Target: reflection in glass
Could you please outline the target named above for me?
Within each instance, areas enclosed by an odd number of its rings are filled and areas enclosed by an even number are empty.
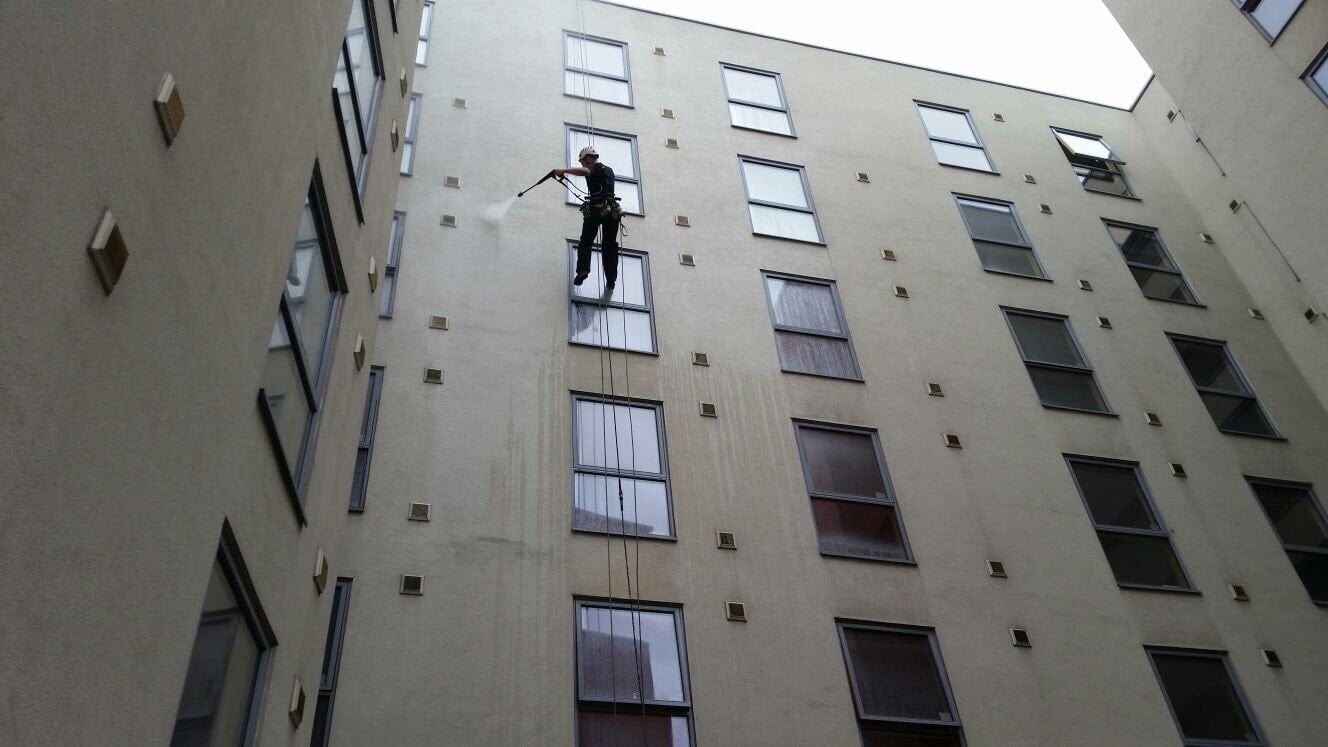
[[[1008,315],[1025,360],[1079,367],[1087,367],[1069,333],[1064,320],[1060,319],[1012,313]]]
[[[812,510],[817,533],[819,552],[826,554],[892,560],[907,560],[907,555],[895,506],[834,499],[811,498]]]
[[[809,488],[813,492],[886,499],[887,493],[874,441],[870,434],[801,426],[799,431],[807,472]]]
[[[994,170],[988,157],[983,149],[976,147],[967,147],[945,142],[933,140],[931,144],[938,161],[943,164],[990,172]]]
[[[1030,248],[1018,247],[975,240],[974,245],[984,269],[993,271],[1039,278],[1046,276]]]
[[[1152,652],[1154,663],[1181,733],[1185,739],[1230,740],[1238,745],[1257,742],[1255,731],[1221,657],[1212,656],[1191,656],[1161,652]]]
[[[576,403],[576,460],[579,465],[615,470],[619,469],[644,473],[662,474],[656,412],[654,408],[605,403],[578,399]]]
[[[924,634],[845,627],[843,633],[861,716],[868,717],[905,718],[944,722],[955,720],[932,650],[930,639]]]
[[[788,135],[792,134],[791,122],[786,112],[767,109],[735,103],[729,103],[731,123],[736,126]]]
[[[821,243],[821,238],[814,216],[810,213],[755,204],[748,204],[754,233],[816,243]]]
[[[1042,404],[1054,407],[1061,407],[1098,412],[1109,412],[1105,402],[1091,373],[1071,371],[1029,365],[1028,370]]]
[[[578,632],[578,669],[581,698],[621,702],[684,702],[681,659],[675,622],[677,618],[672,613],[600,607],[581,605]],[[639,673],[637,669],[638,656],[640,661]]]
[[[621,533],[631,535],[672,536],[666,486],[662,481],[628,479],[603,475],[575,473],[573,528],[591,531]],[[619,501],[619,489],[622,493],[621,507]]]
[[[298,473],[301,454],[312,413],[301,379],[295,354],[285,327],[284,313],[279,313],[270,339],[268,356],[262,380],[262,387],[268,409],[274,422],[276,431],[287,466],[294,473]]]

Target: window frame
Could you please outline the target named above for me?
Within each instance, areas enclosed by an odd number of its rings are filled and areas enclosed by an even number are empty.
[[[1297,5],[1288,16],[1286,21],[1276,33],[1270,33],[1253,14],[1261,4],[1263,0],[1233,0],[1233,3],[1247,19],[1259,32],[1271,47],[1292,22],[1304,4],[1304,0],[1298,0]]]
[[[1163,240],[1158,228],[1113,219],[1101,218],[1102,222],[1110,239],[1117,248],[1127,268],[1136,268],[1153,272],[1177,276],[1194,301],[1184,301],[1148,295],[1140,284],[1141,293],[1146,299],[1195,307],[1206,308],[1185,275],[1181,266]],[[1146,231],[1152,234],[1158,245],[1164,258],[1177,269],[1172,270],[1133,261],[1124,256],[1124,248],[1110,232],[1111,226],[1136,231]]]
[[[1328,69],[1328,44],[1317,54],[1301,76],[1301,78],[1305,83],[1325,105],[1328,105],[1328,86],[1322,85],[1312,77],[1321,70]]]
[[[406,127],[402,133],[403,155],[399,171],[401,176],[413,176],[413,166],[417,144],[417,139],[422,103],[422,94],[412,92],[408,99],[407,118]],[[411,146],[409,152],[409,160],[404,156],[405,145]]]
[[[404,242],[407,213],[396,209],[393,215],[393,220],[387,256],[384,266],[384,286],[389,286],[385,279],[391,277],[390,290],[385,290],[379,304],[379,319],[393,319],[395,298],[397,287],[400,259]]]
[[[939,640],[934,628],[893,623],[886,623],[835,617],[836,632],[844,662],[853,704],[855,719],[858,723],[859,732],[863,732],[863,721],[871,726],[934,727],[936,731],[953,731],[962,745],[967,743],[961,719],[940,650]],[[885,633],[924,636],[928,642],[934,666],[953,719],[949,721],[903,717],[891,717],[864,715],[858,680],[848,648],[845,629],[854,629]]]
[[[1292,552],[1328,557],[1328,548],[1285,543],[1258,493],[1256,486],[1261,485],[1277,488],[1303,489],[1307,494],[1311,505],[1316,511],[1320,520],[1328,526],[1328,514],[1311,483],[1262,477],[1246,474],[1244,477],[1262,513],[1268,521],[1274,539],[1288,556],[1288,562]],[[1321,607],[1328,607],[1328,597],[1316,600],[1307,586],[1305,591],[1314,605]],[[1292,570],[1305,587],[1304,581],[1300,577],[1293,563]]]
[[[632,178],[621,176],[615,170],[615,196],[618,196],[618,181],[636,185],[640,208],[640,213],[623,210],[623,214],[644,217],[646,213],[645,199],[637,136],[633,135],[564,122],[563,134],[566,162],[576,163],[571,147],[571,133],[576,132],[586,135],[591,138],[605,137],[605,138],[629,141],[632,155],[633,167],[636,176]],[[565,204],[577,207],[581,206],[581,199],[573,196],[572,191],[565,188]]]
[[[1123,582],[1111,570],[1118,587],[1122,588],[1195,594],[1201,593],[1194,585],[1191,575],[1175,545],[1173,532],[1168,528],[1148,486],[1138,462],[1085,455],[1065,453],[1063,455],[1078,494],[1096,534],[1100,537],[1102,533],[1166,539],[1182,575],[1182,580],[1188,585],[1184,587]],[[1083,484],[1074,468],[1074,464],[1088,464],[1130,470],[1141,493],[1143,503],[1158,526],[1158,530],[1153,530],[1107,524],[1099,524],[1088,501]],[[1106,550],[1102,547],[1104,558],[1110,563]]]
[[[938,104],[914,98],[915,111],[922,125],[923,131],[929,142],[935,141],[981,151],[992,169],[987,170],[942,162],[933,150],[938,165],[975,172],[991,174],[999,176],[1000,173],[977,127],[970,110]],[[932,135],[921,112],[921,108],[928,108],[940,111],[964,115],[970,130],[978,143],[976,146],[972,144]]]
[[[569,268],[567,284],[569,301],[568,310],[568,344],[604,350],[616,350],[636,354],[658,356],[658,344],[649,261],[649,255],[646,251],[619,248],[619,267],[622,267],[622,257],[628,256],[641,259],[642,265],[643,291],[645,306],[624,302],[586,298],[580,299],[576,296],[573,283],[575,270],[577,239],[566,239],[569,252]],[[646,313],[649,319],[651,335],[651,349],[646,351],[627,348],[625,337],[623,347],[616,347],[606,343],[602,345],[578,341],[573,338],[576,309],[578,304]],[[602,252],[602,247],[597,243],[592,245],[592,264],[596,261],[594,252]],[[623,279],[620,272],[619,280]]]
[[[889,474],[878,431],[873,428],[832,423],[801,418],[793,418],[795,441],[808,500],[808,507],[812,512],[812,525],[817,537],[818,554],[824,557],[832,557],[916,566],[917,562],[912,552],[900,506]],[[885,498],[861,496],[812,489],[811,470],[803,440],[803,429],[838,432],[869,436],[872,442],[877,469],[881,475]],[[814,499],[827,500],[887,507],[893,509],[904,552],[904,558],[886,558],[857,554],[824,551],[820,547],[820,535],[812,505]]]
[[[805,166],[738,154],[740,176],[749,208],[748,215],[753,235],[819,246],[827,246],[812,194]],[[799,174],[808,208],[752,198],[743,163],[749,163],[794,171]],[[812,216],[818,237],[816,241],[758,232],[752,219],[750,208],[753,204],[771,208],[808,214]]]
[[[690,744],[694,747],[696,743],[692,693],[682,604],[638,600],[623,602],[609,598],[577,595],[573,597],[573,686],[575,710],[574,722],[575,744],[580,744],[579,715],[583,709],[596,712],[607,712],[616,707],[617,712],[643,712],[649,715],[682,716],[687,719]],[[678,647],[679,672],[683,697],[682,701],[646,701],[643,696],[640,701],[619,701],[615,699],[586,698],[582,696],[581,637],[580,617],[582,608],[588,608],[671,614],[674,618],[674,631]]]
[[[436,3],[432,0],[426,0],[422,5],[421,25],[414,57],[416,67],[427,67],[428,54],[431,47],[432,26],[436,8]],[[423,47],[423,59],[421,59],[421,43]],[[427,15],[427,24],[424,22]]]
[[[1050,126],[1054,141],[1066,158],[1083,190],[1087,192],[1137,201],[1141,201],[1125,173],[1124,167],[1126,163],[1101,135],[1054,126]],[[1078,156],[1083,159],[1091,159],[1117,165],[1114,171],[1076,162],[1072,153],[1065,151],[1069,146],[1059,136],[1060,134],[1096,140],[1108,151],[1110,157],[1104,158],[1089,156]],[[1097,172],[1106,171],[1119,177],[1126,189],[1126,194],[1120,194],[1087,188],[1085,180],[1081,178],[1075,168],[1082,168]]]
[[[575,510],[576,492],[576,479],[578,474],[598,475],[609,479],[618,478],[663,483],[665,502],[668,513],[668,535],[659,535],[632,533],[632,538],[670,542],[677,542],[677,524],[672,497],[672,483],[669,465],[663,402],[573,390],[571,394],[571,468],[570,495]],[[579,419],[577,403],[582,401],[611,405],[620,405],[654,410],[656,421],[656,437],[659,448],[660,473],[640,472],[633,470],[579,464],[576,445],[579,434]],[[605,530],[601,530],[576,526],[574,514],[571,526],[572,531],[597,535],[612,535],[627,536],[625,515],[620,518],[621,531],[616,533],[611,530],[611,516],[606,517]]]
[[[342,653],[349,612],[353,578],[338,577],[335,584],[329,622],[328,641],[325,645],[325,649],[330,649],[331,663],[323,662],[324,666],[329,672],[321,671],[316,696],[315,717],[311,725],[310,747],[326,747],[330,742],[331,726],[334,710]],[[326,712],[322,734],[317,731],[319,722],[316,714],[325,708]]]
[[[732,122],[733,118],[730,111],[730,122],[732,128],[764,133],[787,138],[797,139],[797,135],[786,93],[782,83],[782,77],[780,73],[721,61],[721,80],[727,103],[757,108],[784,114],[787,120],[790,132],[785,133],[740,125]],[[782,108],[777,108],[761,103],[733,97],[727,82],[727,76],[723,73],[727,68],[740,72],[773,78],[782,104]]]
[[[837,281],[763,269],[761,269],[762,285],[773,332],[787,332],[799,335],[843,340],[847,343],[855,372],[855,376],[846,377],[823,373],[790,369],[786,365],[776,337],[774,344],[782,372],[838,380],[864,382],[860,363],[852,341],[847,318],[837,286]],[[839,322],[844,331],[843,335],[825,330],[818,330],[781,324],[776,321],[776,316],[768,282],[770,278],[805,284],[825,286],[829,288]]]
[[[1041,275],[1030,275],[986,267],[975,244],[974,249],[979,259],[980,265],[985,272],[1047,282],[1053,282],[1046,270],[1024,224],[1019,216],[1015,203],[1009,201],[955,192],[951,192],[958,214],[971,242],[979,241],[1017,249],[1026,249],[1032,254],[1033,260]],[[1016,226],[1027,244],[1019,244],[988,238],[976,238],[963,209],[963,201],[973,202],[1008,208]]]
[[[1267,747],[1268,743],[1250,702],[1243,690],[1227,652],[1223,651],[1166,646],[1145,645],[1144,649],[1165,703],[1185,747],[1220,747],[1227,745],[1234,747]],[[1183,657],[1217,659],[1222,662],[1229,682],[1255,734],[1255,742],[1225,740],[1197,739],[1187,737],[1184,733],[1168,694],[1166,685],[1156,665],[1155,654]]]
[[[366,505],[367,489],[370,474],[381,400],[385,367],[380,365],[375,365],[370,367],[365,406],[360,431],[360,437],[357,445],[356,462],[358,463],[360,451],[365,453],[365,466],[363,478],[357,482],[353,474],[348,512],[363,513]]]
[[[1253,401],[1271,430],[1272,434],[1263,434],[1232,430],[1223,428],[1214,420],[1214,424],[1221,433],[1232,435],[1282,441],[1286,441],[1242,370],[1231,353],[1228,343],[1223,340],[1217,340],[1176,333],[1164,332],[1177,355],[1180,363],[1198,394],[1207,393],[1222,396],[1243,398]],[[1246,391],[1241,392],[1200,385],[1196,382],[1176,344],[1177,341],[1220,348],[1227,364],[1235,377],[1244,387]],[[1201,396],[1199,396],[1206,413],[1208,409]]]
[[[1080,341],[1075,332],[1068,316],[1047,312],[1007,306],[1000,306],[1003,316],[1022,361],[1026,368],[1035,367],[1080,374],[1088,374],[1106,410],[1101,411],[1044,403],[1030,373],[1030,382],[1041,405],[1045,408],[1112,417],[1118,417],[1111,405],[1107,396],[1096,376],[1096,372]],[[1080,367],[1052,362],[1029,360],[1023,348],[1010,315],[1019,315],[1060,321],[1080,358],[1084,361],[1084,367]]]
[[[338,250],[319,165],[315,162],[313,175],[306,195],[320,240],[319,248],[331,294],[329,320],[316,357],[320,362],[316,380],[309,373],[310,362],[305,359],[303,338],[295,322],[287,289],[284,280],[278,307],[278,320],[282,322],[291,344],[301,384],[311,414],[297,465],[289,465],[282,447],[279,430],[260,379],[257,400],[291,504],[301,525],[309,524],[303,510],[325,398],[332,367],[342,308],[349,290]]]
[[[382,46],[378,28],[374,0],[351,0],[360,4],[365,23],[365,33],[370,45],[370,59],[375,75],[367,114],[363,113],[362,93],[355,84],[350,50],[344,33],[342,39],[340,56],[341,64],[345,64],[345,74],[361,149],[358,156],[351,154],[351,144],[345,131],[344,120],[340,94],[334,82],[332,89],[334,112],[337,118],[339,136],[352,189],[352,197],[358,220],[362,225],[365,221],[362,202],[367,183],[368,163],[372,154],[377,122],[385,78],[385,67],[382,56]]]
[[[630,109],[634,108],[634,89],[631,78],[630,59],[630,50],[628,42],[583,33],[563,28],[563,40],[562,47],[564,66],[564,96],[582,100],[587,100]],[[625,74],[622,78],[615,75],[590,70],[574,66],[568,54],[567,41],[568,37],[621,47]],[[627,104],[598,98],[591,95],[589,86],[587,86],[585,95],[579,95],[568,92],[565,80],[567,72],[626,83],[627,89]]]

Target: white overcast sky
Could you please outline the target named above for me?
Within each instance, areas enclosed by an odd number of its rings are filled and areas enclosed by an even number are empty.
[[[1152,73],[1100,0],[816,0],[809,2],[738,0],[612,0],[630,6],[810,44],[997,81],[1122,107],[1131,106]],[[585,12],[593,12],[593,4],[587,4]]]

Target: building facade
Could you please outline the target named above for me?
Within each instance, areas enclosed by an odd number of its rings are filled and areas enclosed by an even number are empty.
[[[91,8],[86,28],[51,9],[22,9],[0,39],[30,74],[1,83],[12,169],[1,182],[17,280],[4,298],[4,599],[0,730],[16,743],[507,744],[1037,745],[1314,744],[1327,743],[1328,535],[1320,494],[1328,480],[1322,318],[1323,263],[1308,172],[1328,119],[1312,85],[1281,86],[1262,107],[1297,113],[1293,135],[1243,144],[1240,108],[1211,81],[1183,76],[1186,44],[1157,52],[1159,76],[1130,111],[590,1],[504,3],[356,0],[263,9]],[[579,202],[555,180],[514,196],[589,143],[614,170],[626,228],[615,289],[598,273],[571,285]],[[1324,43],[1323,2],[1307,0],[1281,37],[1307,49]],[[1153,61],[1142,3],[1107,2]],[[63,45],[85,49],[74,72],[43,65]],[[1254,11],[1211,2],[1212,24],[1226,28]],[[178,87],[178,107],[163,84],[161,125],[149,99],[166,71]],[[1272,70],[1281,40],[1248,68]],[[141,28],[160,29],[161,41],[140,52]],[[274,42],[228,47],[212,40],[257,37]]]

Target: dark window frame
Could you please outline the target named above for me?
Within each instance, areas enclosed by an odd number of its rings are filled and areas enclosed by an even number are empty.
[[[615,196],[618,196],[617,182],[635,185],[639,199],[640,213],[623,210],[624,215],[644,217],[646,213],[642,171],[640,164],[638,141],[635,135],[564,122],[564,143],[567,163],[577,163],[571,148],[571,133],[576,132],[595,138],[605,138],[629,141],[631,150],[635,177],[620,176],[615,170]],[[582,200],[572,194],[571,190],[565,189],[565,204],[579,207]]]
[[[308,525],[304,505],[331,368],[344,300],[349,290],[338,250],[319,165],[316,161],[306,198],[314,217],[315,229],[319,237],[319,247],[332,299],[327,327],[315,357],[320,361],[316,380],[309,373],[310,362],[305,360],[303,352],[306,348],[292,312],[286,286],[283,282],[277,318],[283,323],[291,343],[304,394],[311,414],[305,431],[303,447],[297,465],[290,465],[285,456],[276,422],[263,387],[258,388],[257,400],[291,504],[301,525]]]
[[[940,650],[939,640],[934,628],[893,623],[884,623],[837,617],[835,621],[837,635],[853,702],[855,716],[860,731],[870,731],[872,727],[893,726],[906,728],[929,727],[930,733],[955,734],[962,745],[966,743],[961,719]],[[916,635],[925,637],[928,642],[934,666],[953,719],[948,721],[902,717],[873,716],[864,714],[858,679],[854,670],[845,635],[845,629],[855,629],[892,634]]]
[[[929,142],[934,141],[981,151],[991,167],[990,170],[976,168],[954,164],[944,163],[937,158],[938,165],[981,173],[993,174],[999,176],[1000,172],[997,168],[969,110],[930,102],[914,98],[915,109]],[[926,121],[921,112],[922,107],[956,114],[960,114],[964,116],[972,133],[978,144],[969,143],[933,135],[928,128]]]
[[[1185,747],[1218,747],[1225,745],[1244,747],[1265,747],[1268,743],[1250,702],[1239,682],[1234,667],[1225,651],[1220,651],[1167,646],[1157,646],[1145,645],[1144,649],[1169,712]],[[1222,661],[1228,679],[1255,734],[1255,742],[1243,741],[1197,739],[1186,737],[1182,730],[1174,708],[1167,693],[1167,688],[1157,667],[1155,657],[1158,654],[1169,656],[1215,659]]]
[[[627,42],[583,33],[563,28],[563,42],[562,46],[564,66],[564,95],[581,100],[587,100],[630,109],[634,108],[634,89],[631,78],[630,59],[630,48]],[[569,57],[567,47],[567,38],[575,38],[620,47],[622,51],[625,75],[620,77],[612,74],[595,71],[575,66]],[[568,92],[565,77],[567,72],[626,83],[628,96],[627,104],[593,97],[587,84],[585,96]]]
[[[1288,561],[1292,552],[1328,557],[1328,548],[1285,543],[1282,539],[1257,490],[1257,485],[1286,489],[1300,489],[1306,491],[1311,505],[1316,511],[1320,520],[1328,525],[1328,514],[1311,483],[1253,476],[1246,474],[1245,479],[1269,524],[1274,539],[1288,555]],[[1315,605],[1328,608],[1328,597],[1321,599],[1314,599],[1307,586],[1306,591]]]
[[[973,243],[978,241],[1018,249],[1027,250],[1032,254],[1033,260],[1041,275],[1031,275],[987,267],[978,253],[980,265],[985,272],[1013,277],[1023,278],[1047,282],[1053,282],[1049,276],[1013,202],[1009,201],[956,192],[952,192],[957,211],[961,218],[961,222]],[[996,239],[975,237],[962,207],[964,201],[978,203],[1007,208],[1018,230],[1024,238],[1025,244],[1013,243]]]
[[[388,255],[384,267],[384,285],[388,286],[386,279],[391,277],[390,290],[384,290],[379,306],[379,318],[388,319],[393,317],[401,253],[404,241],[407,213],[398,209],[393,215],[392,234],[389,239]]]
[[[1088,375],[1094,386],[1106,409],[1101,411],[1044,403],[1030,373],[1030,381],[1041,405],[1046,408],[1113,417],[1117,417],[1108,399],[1097,378],[1096,373],[1075,332],[1068,316],[1048,312],[1005,306],[1000,306],[1002,313],[1018,352],[1026,368],[1034,367]],[[1079,356],[1084,362],[1084,367],[1045,361],[1031,360],[1026,356],[1010,315],[1034,317],[1061,321],[1069,339]]]
[[[1263,0],[1233,0],[1233,3],[1264,38],[1270,46],[1274,45],[1285,30],[1292,22],[1304,4],[1304,0],[1299,0],[1296,7],[1288,17],[1282,27],[1278,29],[1276,33],[1270,33],[1253,14],[1261,4]]]
[[[907,565],[916,565],[902,514],[889,474],[878,431],[871,428],[818,421],[794,417],[792,421],[794,426],[795,442],[808,499],[808,509],[812,510],[813,528],[817,532],[818,552],[822,557],[832,557]],[[870,437],[885,494],[883,498],[853,495],[813,489],[810,465],[804,445],[803,429],[808,429],[848,433]],[[886,507],[893,510],[904,552],[904,558],[885,558],[868,555],[825,551],[820,548],[819,530],[816,525],[812,499],[828,500]]]
[[[610,479],[618,478],[663,483],[669,522],[668,535],[632,534],[634,539],[656,540],[667,542],[676,542],[678,538],[672,494],[672,483],[669,465],[663,402],[588,392],[572,391],[571,396],[571,478],[570,493],[575,509],[576,479],[578,474],[598,475]],[[656,419],[656,436],[659,448],[660,473],[641,472],[609,466],[600,467],[582,464],[578,461],[577,446],[579,418],[577,403],[582,401],[610,405],[620,405],[654,410]],[[620,522],[621,531],[614,533],[611,528],[611,522],[606,518],[604,530],[576,526],[574,519],[571,531],[590,534],[626,536],[625,521]]]
[[[1280,433],[1275,423],[1232,354],[1226,341],[1206,338],[1176,333],[1164,332],[1171,344],[1197,393],[1208,393],[1220,396],[1244,398],[1253,402],[1273,433],[1263,434],[1224,428],[1214,421],[1219,431],[1225,434],[1282,441],[1287,440]],[[1220,348],[1229,369],[1246,391],[1239,391],[1199,385],[1186,364],[1180,350],[1176,342]],[[1203,408],[1207,411],[1206,403]]]
[[[399,174],[405,176],[413,176],[413,166],[417,145],[417,138],[422,105],[422,93],[411,93],[408,100],[407,117],[406,126],[402,134],[403,152],[406,145],[411,145],[408,160],[404,154],[400,165]]]
[[[365,104],[361,99],[363,92],[359,91],[356,85],[349,44],[343,34],[340,56],[345,68],[346,81],[350,94],[359,142],[360,150],[358,155],[352,153],[352,148],[345,131],[339,91],[334,84],[332,92],[339,133],[352,189],[352,195],[358,219],[361,224],[365,222],[362,203],[367,181],[368,165],[371,156],[385,77],[381,40],[379,35],[374,0],[351,0],[360,4],[365,23],[365,33],[370,45],[370,60],[375,75],[373,89],[369,94],[368,111],[364,111]]]
[[[1176,547],[1173,534],[1166,524],[1149,489],[1138,462],[1093,456],[1066,453],[1062,455],[1066,462],[1073,482],[1092,525],[1099,538],[1103,533],[1165,539],[1169,546],[1187,586],[1171,586],[1124,582],[1117,578],[1117,586],[1123,588],[1199,594],[1199,590],[1195,588],[1190,574]],[[1142,497],[1142,501],[1158,528],[1154,530],[1098,523],[1078,474],[1074,468],[1074,464],[1089,464],[1130,470]],[[1104,559],[1107,553],[1103,547]]]
[[[1205,307],[1185,275],[1183,270],[1162,238],[1158,228],[1113,219],[1101,218],[1102,222],[1107,231],[1109,237],[1120,253],[1128,268],[1136,268],[1152,272],[1172,275],[1180,279],[1181,283],[1195,301],[1185,301],[1148,295],[1140,284],[1141,293],[1147,299],[1190,306]],[[1173,270],[1130,260],[1124,256],[1124,248],[1110,233],[1111,226],[1136,231],[1145,231],[1151,233],[1161,250],[1162,256],[1177,269]]]
[[[368,386],[357,448],[356,461],[357,465],[363,453],[365,465],[363,476],[357,479],[353,475],[349,507],[350,512],[361,513],[365,510],[367,491],[377,427],[385,367],[376,365],[370,367]]]
[[[326,747],[330,742],[331,726],[334,710],[339,671],[349,612],[351,588],[353,579],[339,576],[336,581],[329,622],[328,639],[325,650],[330,659],[323,662],[318,688],[315,716],[311,730],[311,747]],[[322,732],[318,731],[321,723]]]
[[[1137,201],[1141,201],[1125,173],[1124,167],[1126,163],[1102,136],[1095,134],[1050,125],[1054,140],[1069,163],[1083,189],[1088,192]],[[1108,158],[1072,155],[1066,151],[1066,146],[1057,134],[1063,134],[1083,138],[1097,140],[1110,153]],[[1126,188],[1126,194],[1121,194],[1088,188],[1086,179],[1092,178],[1092,172],[1097,172],[1113,174],[1119,178]],[[1080,169],[1086,170],[1089,174],[1079,174]]]
[[[740,176],[749,208],[748,215],[753,235],[820,246],[827,246],[815,205],[806,168],[800,165],[738,154]],[[758,199],[751,196],[743,163],[750,163],[793,171],[799,174],[803,190],[808,206],[804,207]],[[771,208],[808,214],[812,216],[818,237],[816,241],[789,237],[776,234],[758,232],[751,217],[750,204]]]
[[[1301,78],[1305,83],[1325,105],[1328,105],[1328,87],[1318,83],[1313,76],[1321,70],[1328,68],[1328,45],[1325,45],[1302,74]]]
[[[836,281],[832,280],[762,269],[760,272],[772,328],[776,332],[786,332],[805,336],[826,338],[843,340],[848,346],[856,376],[846,377],[830,374],[792,369],[787,367],[777,340],[775,346],[782,372],[848,381],[864,382],[861,367],[852,340],[846,315]],[[826,330],[820,330],[780,324],[776,321],[775,311],[768,281],[771,278],[799,283],[824,286],[829,288],[839,322],[844,331],[842,334]]]
[[[793,139],[797,138],[796,129],[791,116],[791,112],[780,73],[745,66],[721,61],[721,82],[728,103],[757,108],[775,112],[781,112],[786,116],[790,132],[784,133],[740,125],[733,123],[731,111],[730,116],[731,127],[754,132],[759,132]],[[774,79],[783,108],[772,107],[763,103],[736,98],[731,93],[723,70],[729,69],[754,75],[770,77]]]
[[[573,282],[575,270],[577,239],[566,239],[569,250],[569,270],[567,283],[569,300],[569,344],[605,350],[620,350],[629,353],[658,356],[658,341],[655,321],[652,286],[649,263],[649,254],[642,250],[619,249],[619,268],[623,264],[621,260],[624,255],[641,259],[645,306],[624,302],[594,299],[580,299],[575,295]],[[575,310],[578,305],[604,307],[646,313],[650,322],[651,338],[651,349],[646,351],[614,346],[607,344],[602,345],[572,340],[575,323]],[[599,244],[593,244],[593,250],[597,253],[602,251]],[[592,266],[597,260],[592,254]],[[620,272],[619,280],[623,279]]]
[[[436,9],[436,3],[432,0],[426,0],[422,5],[421,26],[414,57],[415,65],[419,67],[427,67],[428,54],[431,47],[432,26]],[[423,43],[423,59],[421,60],[420,44]],[[426,14],[428,19],[427,26],[424,22]]]

